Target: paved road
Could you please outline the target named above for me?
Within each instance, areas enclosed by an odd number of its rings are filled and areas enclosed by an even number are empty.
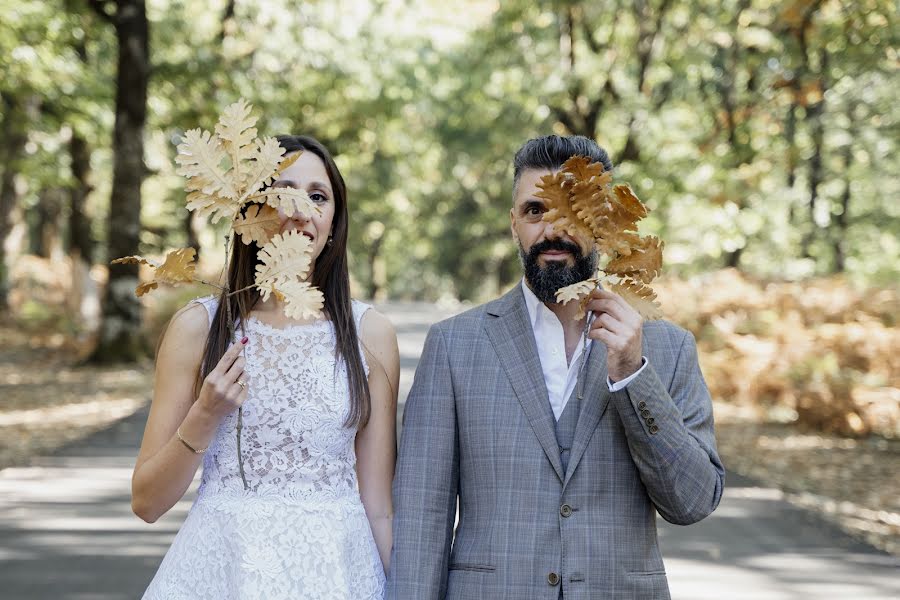
[[[30,467],[0,470],[0,599],[55,599],[102,600],[140,598],[191,503],[188,497],[154,525],[145,524],[131,514],[129,490],[131,469],[146,415],[145,410],[55,456],[37,459]],[[730,475],[723,501],[712,517],[692,527],[675,527],[661,521],[660,536],[674,599],[679,600],[897,600],[900,596],[900,561],[856,542],[813,516],[780,500],[776,491]],[[422,306],[392,306],[385,309],[398,328],[403,370],[401,397],[405,397],[433,310]]]

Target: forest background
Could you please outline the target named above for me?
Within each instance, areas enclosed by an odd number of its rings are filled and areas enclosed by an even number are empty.
[[[2,353],[1,457],[11,462],[81,434],[69,418],[63,434],[49,435],[43,410],[120,415],[108,405],[127,390],[148,390],[148,360],[169,314],[205,289],[187,286],[137,300],[137,266],[108,266],[111,258],[134,254],[160,256],[173,247],[196,247],[203,271],[215,279],[223,262],[222,232],[187,213],[183,179],[175,174],[174,150],[186,128],[211,129],[223,108],[243,96],[254,105],[261,134],[311,133],[333,151],[348,183],[351,206],[350,253],[355,295],[380,302],[474,303],[495,297],[515,283],[521,272],[508,227],[512,155],[526,139],[548,133],[585,135],[597,139],[614,157],[616,182],[628,182],[652,211],[640,230],[666,240],[664,276],[656,286],[667,316],[697,335],[705,375],[715,400],[721,440],[738,471],[853,504],[845,513],[876,512],[860,529],[896,549],[900,507],[896,469],[900,455],[900,337],[896,328],[900,307],[900,188],[897,3],[887,0],[730,0],[458,1],[350,0],[296,3],[284,0],[0,0],[0,304],[7,347]],[[843,488],[872,479],[862,499]],[[810,471],[808,486],[789,473]]]

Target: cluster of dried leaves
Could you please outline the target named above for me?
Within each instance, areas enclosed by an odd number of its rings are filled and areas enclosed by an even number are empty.
[[[573,156],[563,164],[559,172],[543,177],[538,185],[542,191],[536,195],[545,200],[548,209],[543,218],[576,240],[591,241],[603,260],[593,278],[560,289],[557,293],[557,300],[564,303],[575,300],[581,304],[580,318],[583,314],[588,295],[599,286],[603,285],[621,296],[646,319],[659,319],[662,315],[655,293],[648,284],[661,273],[663,242],[655,236],[639,236],[636,224],[650,212],[627,185],[612,185],[611,173],[605,172],[601,163],[591,163],[587,157]]]
[[[900,295],[896,288],[856,289],[838,277],[800,282],[759,282],[735,270],[722,270],[688,282],[665,278],[656,284],[666,298],[678,298],[677,302],[663,303],[668,316],[696,334],[703,373],[713,398],[754,412],[758,418],[791,421],[812,431],[823,431],[848,436],[864,436],[871,433],[900,439],[900,330],[897,326],[900,313]]]
[[[293,319],[320,317],[324,301],[321,292],[306,281],[311,263],[309,239],[294,230],[280,235],[279,210],[290,215],[298,211],[309,214],[319,211],[303,190],[287,187],[269,187],[280,173],[298,159],[300,152],[285,158],[283,149],[274,137],[258,138],[251,106],[241,100],[226,108],[212,133],[195,129],[186,132],[177,154],[178,174],[187,178],[187,208],[215,223],[224,218],[231,220],[233,233],[245,244],[256,243],[260,248],[258,256],[261,262],[256,269],[255,286],[266,300],[272,294],[285,302],[285,313]],[[139,297],[163,284],[175,285],[199,280],[195,274],[195,251],[191,247],[171,251],[162,263],[138,256],[130,256],[114,260],[112,264],[127,263],[146,264],[154,269],[154,278],[137,286],[136,293]]]

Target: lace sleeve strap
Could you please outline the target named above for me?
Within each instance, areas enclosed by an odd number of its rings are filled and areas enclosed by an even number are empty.
[[[194,299],[191,303],[194,304],[194,303],[203,305],[207,312],[209,326],[211,327],[218,307],[218,299],[214,296],[211,295]]]

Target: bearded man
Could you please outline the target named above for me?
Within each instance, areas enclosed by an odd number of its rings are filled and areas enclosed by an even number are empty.
[[[569,157],[581,154],[611,170],[609,155],[591,139],[549,136],[528,141],[515,155],[511,231],[522,261],[525,278],[504,296],[431,327],[406,405],[394,489],[393,549],[386,598],[407,600],[560,599],[669,599],[667,579],[657,541],[656,514],[673,523],[687,525],[703,519],[717,507],[723,490],[724,470],[716,451],[711,401],[698,364],[694,337],[668,321],[647,322],[617,294],[599,289],[592,294],[587,315],[577,320],[578,302],[556,303],[556,290],[593,276],[597,259],[592,240],[574,239],[543,220],[546,203],[536,196],[541,177],[557,172]]]

